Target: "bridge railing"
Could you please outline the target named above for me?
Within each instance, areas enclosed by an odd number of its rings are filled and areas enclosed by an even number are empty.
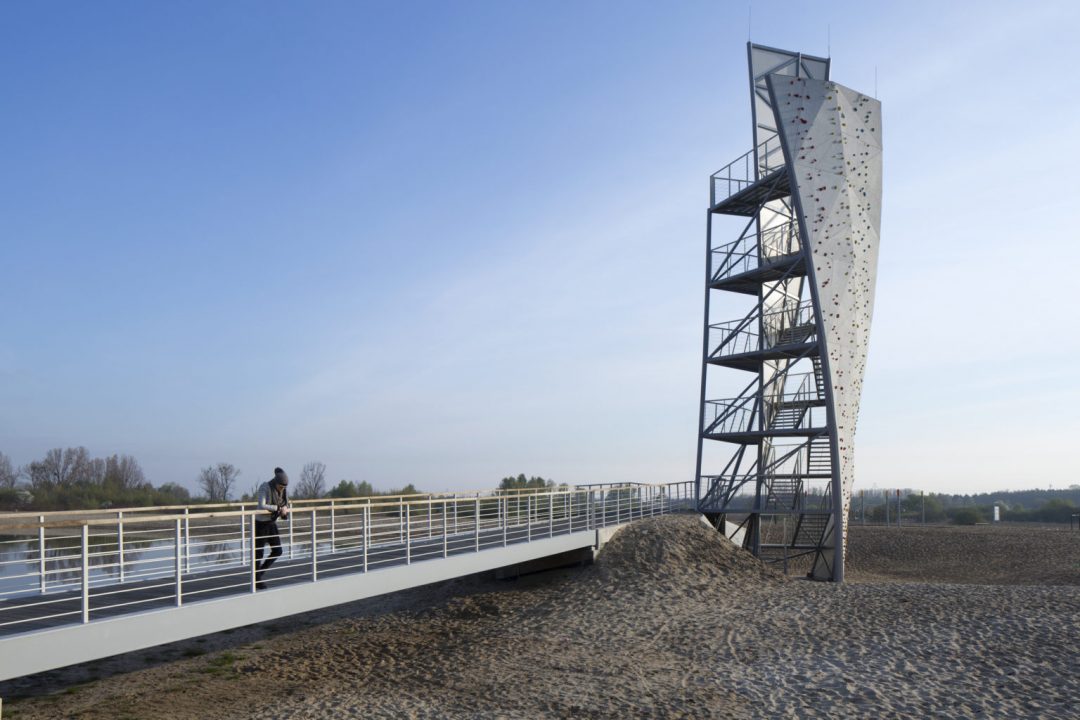
[[[239,593],[261,593],[260,581],[265,579],[268,588],[369,571],[599,528],[694,507],[692,481],[665,485],[617,484],[435,496],[336,500],[294,506],[288,518],[278,521],[283,555],[265,578],[256,576],[259,555],[254,542],[258,512],[250,509],[144,515],[115,510],[113,516],[78,519],[23,515],[23,524],[0,524],[0,636],[167,606],[172,606]]]

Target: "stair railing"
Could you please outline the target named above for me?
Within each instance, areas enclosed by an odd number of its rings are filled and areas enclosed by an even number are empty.
[[[762,231],[760,235],[760,253],[762,261],[765,262],[797,253],[801,247],[798,234],[798,226],[796,220],[790,220],[781,225],[775,226]]]
[[[755,379],[742,390],[737,397],[728,399],[706,400],[707,412],[702,434],[720,434],[736,432],[743,432],[755,429],[755,419],[758,414],[758,397],[756,392],[757,380]],[[708,409],[712,409],[712,416],[708,416]]]
[[[759,306],[755,306],[741,319],[709,325],[710,337],[709,347],[713,347],[711,340],[713,330],[722,334],[722,338],[707,357],[712,358],[755,351],[761,349],[758,332],[748,329],[762,318],[768,333],[768,318],[775,313],[767,313],[763,317],[759,311]],[[762,304],[775,294],[780,293],[785,280],[790,278],[794,268],[789,268],[761,299]],[[796,306],[794,312],[801,317],[799,308],[805,305],[812,319],[812,304],[809,299]],[[776,344],[775,340],[767,345],[772,348]],[[790,310],[774,311],[780,313],[794,311]]]
[[[757,252],[757,233],[753,231],[757,218],[752,218],[744,228],[738,239],[717,248],[712,249],[713,270],[710,276],[712,282],[716,282],[726,277],[743,273],[756,268],[758,263]]]
[[[751,220],[740,235],[737,240],[712,249],[713,269],[710,276],[712,282],[718,282],[725,278],[749,272],[767,263],[796,254],[800,249],[797,224],[793,220],[758,232],[754,230],[755,220]]]
[[[810,331],[805,341],[816,336],[816,326],[814,322],[813,305],[811,300],[805,300],[795,304],[791,307],[767,313],[763,317],[763,325],[765,329],[765,341],[768,348],[776,347],[781,342],[785,331],[800,327],[810,328]]]
[[[710,207],[714,207],[719,203],[738,193],[763,178],[785,166],[780,138],[775,134],[756,147],[759,159],[756,168],[754,160],[755,150],[750,150],[718,170],[710,176]]]

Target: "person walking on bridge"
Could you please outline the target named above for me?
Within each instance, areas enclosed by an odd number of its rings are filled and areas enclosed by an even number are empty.
[[[274,471],[273,479],[260,485],[257,492],[257,507],[260,512],[256,515],[254,544],[255,560],[258,564],[256,571],[256,588],[261,590],[266,588],[263,578],[266,572],[282,553],[280,537],[276,523],[277,519],[287,517],[289,512],[287,493],[288,477],[282,468],[278,467]],[[270,545],[270,552],[264,561],[262,558],[262,549],[264,545]]]

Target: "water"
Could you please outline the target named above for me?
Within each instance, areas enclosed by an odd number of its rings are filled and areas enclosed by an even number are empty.
[[[124,581],[129,582],[175,576],[175,537],[167,531],[143,530],[124,534]],[[39,539],[0,536],[0,600],[41,594]],[[77,589],[81,585],[82,543],[81,534],[45,538],[45,592]],[[102,536],[91,534],[89,552],[89,579],[91,587],[120,581],[120,555],[116,534]],[[192,537],[189,565],[191,571],[239,563],[241,558],[239,538],[222,542],[212,542]]]

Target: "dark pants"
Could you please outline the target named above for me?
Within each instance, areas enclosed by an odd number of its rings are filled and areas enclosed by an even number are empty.
[[[261,579],[262,575],[282,554],[281,543],[276,521],[255,521],[255,555],[257,560],[262,560],[257,567],[257,578]],[[263,559],[262,547],[268,544],[270,548],[269,556]]]

